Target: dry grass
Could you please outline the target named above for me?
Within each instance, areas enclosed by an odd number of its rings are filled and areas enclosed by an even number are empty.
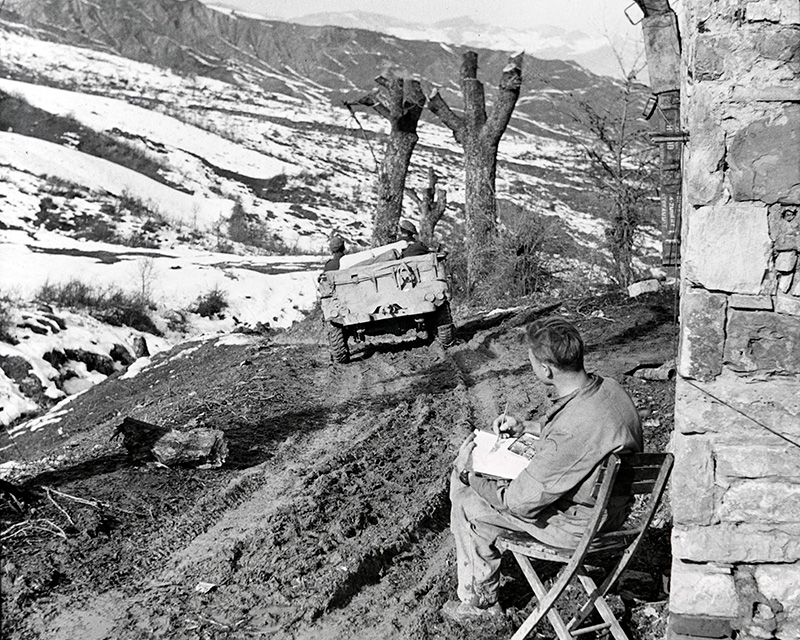
[[[55,283],[46,282],[35,294],[35,300],[56,306],[84,310],[100,320],[115,326],[126,326],[156,335],[161,334],[150,316],[148,310],[152,303],[141,294],[129,294],[117,287],[99,288],[74,278],[64,283]]]

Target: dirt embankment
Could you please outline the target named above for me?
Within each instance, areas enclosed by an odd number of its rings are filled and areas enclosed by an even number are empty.
[[[506,406],[517,414],[545,409],[547,398],[534,382],[518,339],[521,323],[537,314],[531,311],[460,323],[457,346],[448,350],[411,339],[375,342],[356,352],[351,365],[332,365],[316,330],[228,346],[211,341],[184,347],[160,358],[134,379],[111,378],[75,401],[60,424],[61,435],[31,434],[18,442],[25,457],[32,460],[48,449],[63,457],[55,467],[27,480],[27,488],[50,487],[62,493],[41,496],[21,515],[4,502],[2,529],[28,519],[55,524],[64,535],[30,528],[3,541],[3,637],[55,639],[224,638],[388,638],[409,639],[506,637],[531,594],[510,562],[500,598],[510,617],[488,629],[464,629],[442,620],[439,607],[455,594],[454,555],[448,529],[447,483],[450,464],[460,441],[476,426],[483,426]],[[625,374],[641,363],[661,363],[675,355],[674,301],[670,294],[627,301],[602,301],[558,309],[579,325],[589,344],[588,368],[623,380],[645,418],[647,450],[664,450],[671,428],[673,383],[644,381]],[[131,463],[112,433],[125,415],[178,428],[206,426],[224,430],[231,448],[228,463],[220,469],[180,470]],[[652,638],[663,626],[664,597],[660,573],[669,567],[667,527],[645,550],[634,592],[627,594],[633,638]]]

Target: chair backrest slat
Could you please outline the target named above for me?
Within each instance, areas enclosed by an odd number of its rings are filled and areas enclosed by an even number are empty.
[[[673,454],[612,454],[601,463],[594,494],[596,504],[580,542],[570,557],[564,549],[563,557],[555,550],[534,540],[527,545],[515,543],[513,539],[501,536],[497,541],[498,548],[512,550],[537,597],[538,605],[518,629],[513,638],[525,638],[546,614],[562,640],[571,639],[596,627],[579,628],[594,608],[598,610],[616,638],[626,638],[625,633],[614,618],[612,622],[602,611],[610,611],[604,599],[606,595],[626,569],[647,532],[666,486],[673,464]],[[649,495],[643,502],[641,511],[637,508],[636,523],[627,524],[628,529],[598,534],[600,522],[612,496]],[[588,598],[566,625],[551,608],[577,573],[589,581],[591,592],[587,590]],[[597,587],[586,574],[584,559],[588,554],[612,554],[618,557],[616,565],[611,568],[602,584]],[[530,558],[566,563],[547,591],[533,567]],[[605,609],[598,607],[597,602],[602,602]]]
[[[663,461],[663,455],[657,454],[624,454],[620,456],[621,464],[612,493],[613,496],[626,495],[639,495],[651,493],[660,475]]]

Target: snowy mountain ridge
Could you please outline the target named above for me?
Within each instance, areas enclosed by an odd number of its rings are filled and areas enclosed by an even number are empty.
[[[236,18],[217,26],[215,13],[194,1],[147,0],[155,10],[178,11],[182,28],[168,35],[135,28],[123,12],[113,27],[138,35],[141,48],[132,51],[133,40],[105,41],[88,2],[12,1],[9,6],[32,13],[0,18],[0,296],[12,340],[0,339],[0,421],[10,425],[125,369],[139,338],[146,338],[152,355],[180,342],[237,330],[250,332],[290,326],[315,304],[315,277],[332,231],[343,234],[352,250],[368,245],[376,165],[386,134],[386,122],[369,110],[352,114],[336,100],[347,93],[372,91],[376,69],[412,67],[442,83],[442,91],[458,106],[457,69],[461,51],[434,43],[411,44],[366,32],[286,25]],[[511,207],[553,219],[590,260],[561,257],[560,267],[577,275],[607,260],[600,242],[605,224],[587,181],[584,160],[573,139],[582,134],[562,111],[572,91],[601,101],[612,99],[615,85],[569,64],[526,59],[531,73],[500,149],[497,189],[502,211]],[[32,299],[46,285],[61,285],[77,279],[99,290],[117,286],[130,293],[146,291],[154,330],[115,326]],[[439,229],[443,239],[461,227],[464,197],[460,150],[449,131],[428,117],[419,124],[420,139],[409,170],[408,187],[419,190],[427,186],[427,167],[435,167],[451,205]],[[482,70],[490,94],[506,54],[484,51]],[[204,316],[198,309],[198,298],[216,291],[226,299],[226,309]],[[217,27],[229,35],[224,52],[239,51],[230,66],[215,66],[220,55]],[[262,27],[283,32],[271,45],[256,37]],[[100,8],[122,12],[134,5],[128,0],[113,0]],[[644,254],[655,254],[655,234],[645,235]],[[268,53],[288,46],[288,57],[275,60]],[[66,30],[69,20],[85,20],[84,29]],[[300,29],[309,42],[290,47]],[[63,22],[54,19],[63,11],[79,11]],[[413,204],[405,202],[405,216],[417,217]],[[241,48],[252,37],[251,53]],[[60,40],[81,40],[81,47]],[[162,60],[163,67],[141,59]],[[303,67],[302,56],[315,54]]]
[[[523,29],[496,26],[485,22],[479,23],[466,15],[439,21],[429,25],[410,20],[404,20],[378,13],[363,11],[329,11],[297,16],[286,21],[293,23],[320,27],[331,26],[372,31],[411,41],[429,41],[501,51],[524,51],[534,57],[550,60],[572,60],[599,75],[619,76],[620,71],[607,38],[602,36],[591,36],[580,30],[568,30],[552,25],[537,25]],[[207,4],[212,8],[229,13],[262,19],[275,20],[276,18],[260,13],[260,7],[254,5],[248,13],[235,9],[234,4],[219,0]]]

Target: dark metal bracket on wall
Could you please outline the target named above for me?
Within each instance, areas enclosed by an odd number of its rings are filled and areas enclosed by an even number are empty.
[[[686,143],[689,139],[689,131],[671,131],[669,132],[659,132],[650,134],[649,137],[652,144],[676,143]]]

